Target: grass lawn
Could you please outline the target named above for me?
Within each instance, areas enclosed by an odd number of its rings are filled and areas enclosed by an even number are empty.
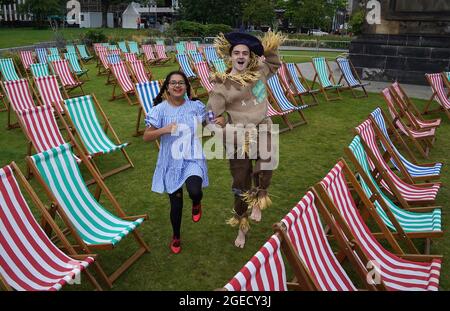
[[[141,233],[152,249],[115,282],[114,290],[210,290],[224,286],[272,234],[272,224],[279,221],[298,201],[309,187],[320,181],[343,154],[343,149],[353,138],[352,129],[364,120],[376,106],[386,107],[379,94],[372,94],[366,99],[354,99],[349,92],[344,92],[344,100],[329,103],[320,95],[320,105],[304,111],[309,124],[280,135],[280,164],[274,175],[270,191],[274,205],[263,213],[262,223],[251,225],[245,249],[237,249],[233,244],[237,231],[224,223],[232,214],[231,178],[226,160],[208,160],[210,186],[204,190],[204,212],[202,220],[195,224],[191,221],[190,206],[186,192],[182,229],[182,252],[178,255],[171,255],[168,246],[172,234],[169,218],[169,204],[167,195],[161,195],[151,192],[151,180],[158,153],[154,143],[144,143],[141,137],[132,137],[139,107],[129,106],[124,100],[108,101],[112,91],[112,85],[105,85],[105,77],[96,77],[96,67],[92,63],[88,66],[91,80],[85,84],[85,90],[96,95],[122,141],[128,141],[132,143],[127,149],[136,167],[107,179],[106,183],[128,215],[149,213],[149,220],[140,227]],[[0,116],[0,165],[5,165],[15,160],[25,172],[26,139],[20,129],[5,130],[7,113],[2,112]],[[431,153],[430,161],[448,162],[450,121],[442,114],[443,123],[438,130],[436,144]],[[124,239],[114,251],[100,253],[100,263],[110,273],[135,247],[131,239]],[[448,237],[446,232],[444,238],[435,240],[432,246],[432,254],[443,254],[446,259],[450,254],[449,244],[445,242]],[[105,156],[97,161],[103,170],[124,164],[119,154]],[[441,289],[450,290],[450,270],[445,261],[441,273]],[[437,205],[447,206],[450,199],[449,187],[443,187],[438,196]],[[167,66],[152,69],[156,78],[161,79],[170,71],[178,67],[173,63]],[[450,184],[450,174],[447,164],[442,170],[442,181],[445,186]],[[45,203],[49,203],[34,178],[31,183]],[[286,51],[282,54],[291,54],[302,59],[310,60],[310,55]],[[444,209],[443,228],[448,226],[448,215]],[[421,107],[425,101],[414,100]],[[84,283],[80,287],[86,289],[91,288]],[[328,54],[324,55],[333,58],[338,54]],[[293,122],[297,117],[291,114],[290,118]],[[102,196],[102,203],[107,201]],[[274,122],[282,123],[275,118]]]

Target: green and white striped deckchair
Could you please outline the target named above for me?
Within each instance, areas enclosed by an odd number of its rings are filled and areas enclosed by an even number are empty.
[[[73,73],[80,77],[84,75],[88,76],[87,75],[88,69],[83,69],[79,63],[78,61],[78,57],[76,53],[65,53],[64,56],[65,59],[68,59],[69,62]]]
[[[66,45],[66,52],[69,53],[73,53],[77,54],[76,49],[74,45]]]
[[[20,77],[17,73],[15,69],[14,63],[12,58],[3,58],[5,59],[0,59],[0,72],[2,75],[4,81],[14,81],[22,79]]]
[[[324,95],[327,101],[333,100],[342,99],[340,95],[339,90],[343,85],[336,84],[334,80],[333,76],[326,60],[324,57],[314,57],[312,59],[314,68],[316,72],[312,83],[313,86],[316,81],[318,81],[320,88]],[[327,95],[326,91],[331,89],[335,89],[337,93],[337,97],[331,98]]]
[[[41,77],[48,76],[50,75],[49,68],[47,63],[36,63],[30,65],[30,69],[33,76],[34,77]]]
[[[59,52],[58,48],[54,47],[50,47],[49,49],[50,55],[58,55],[59,57]]]
[[[126,42],[124,41],[120,41],[119,43],[118,41],[118,46],[123,53],[128,53],[128,48],[127,50]]]
[[[165,41],[163,40],[157,40],[155,41],[156,45],[164,45],[165,43]]]
[[[177,54],[186,54],[186,50],[184,42],[178,42],[180,43],[176,43],[176,46]]]
[[[59,54],[51,54],[47,56],[47,59],[49,63],[54,61],[61,60],[61,58]]]
[[[141,55],[139,48],[138,43],[134,41],[128,41],[128,44],[130,52],[135,54],[139,56],[140,55]]]
[[[128,267],[139,257],[149,249],[146,243],[137,235],[136,230],[147,217],[146,215],[131,217],[127,217],[98,174],[83,155],[85,163],[96,181],[113,205],[116,212],[120,217],[116,216],[104,208],[91,193],[86,185],[72,151],[72,146],[67,143],[26,158],[33,172],[48,194],[51,200],[57,203],[57,211],[65,223],[75,234],[75,238],[80,244],[82,250],[89,253],[91,249],[113,249],[123,238],[132,233],[141,248],[123,264]],[[105,278],[109,285],[124,271],[121,266],[118,271]]]
[[[112,127],[107,117],[93,94],[79,97],[64,100],[66,113],[64,114],[70,117],[66,119],[74,130],[75,128],[75,134],[78,135],[82,143],[81,147],[84,149],[85,154],[93,157],[114,152],[120,150],[123,154],[128,164],[104,174],[103,177],[107,177],[129,168],[133,168],[133,163],[124,149],[129,143],[121,143],[116,133]],[[104,128],[97,117],[96,110],[98,110],[105,124]],[[117,143],[114,143],[105,133],[108,129]]]
[[[87,50],[85,45],[78,45],[76,46],[80,55],[82,60],[86,62],[93,58],[93,56],[89,55],[88,51]]]
[[[372,175],[367,156],[359,136],[355,137],[349,146],[345,151],[357,169],[359,182],[368,198],[376,196],[381,200],[375,200],[374,203],[377,212],[388,228],[394,232],[397,231],[395,219],[407,235],[408,234],[411,238],[418,237],[422,238],[427,237],[438,237],[443,235],[441,223],[441,210],[438,208],[427,208],[428,212],[420,212],[402,209],[398,206],[382,191]],[[394,223],[389,217],[386,211],[388,209],[395,217]]]

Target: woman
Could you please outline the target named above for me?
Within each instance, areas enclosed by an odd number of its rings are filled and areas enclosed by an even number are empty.
[[[180,232],[182,216],[183,198],[182,186],[185,185],[192,202],[192,220],[198,223],[202,214],[201,200],[203,195],[202,188],[208,186],[207,165],[201,147],[200,141],[196,135],[196,129],[205,119],[206,114],[205,107],[201,101],[190,99],[190,84],[184,73],[175,71],[168,74],[161,88],[160,92],[154,100],[154,106],[146,117],[146,128],[143,139],[149,142],[160,138],[160,149],[152,183],[152,191],[159,193],[168,193],[171,207],[170,216],[173,232],[173,237],[169,247],[174,254],[181,252]],[[164,95],[168,100],[163,100]]]

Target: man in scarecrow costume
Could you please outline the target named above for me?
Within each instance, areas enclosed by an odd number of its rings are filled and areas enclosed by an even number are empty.
[[[243,249],[249,227],[248,218],[248,209],[252,208],[250,218],[258,223],[261,219],[261,211],[272,203],[267,193],[272,177],[272,171],[261,164],[272,161],[266,158],[262,159],[259,152],[261,146],[257,145],[257,156],[249,156],[249,146],[259,141],[259,135],[267,135],[265,150],[270,150],[270,127],[273,121],[267,116],[268,104],[267,94],[264,83],[275,73],[281,64],[277,49],[285,38],[280,35],[269,31],[261,40],[248,34],[235,32],[226,34],[220,34],[215,40],[214,44],[220,56],[224,59],[228,69],[223,73],[215,72],[212,79],[215,85],[209,97],[207,110],[212,110],[216,117],[214,121],[218,126],[225,127],[223,133],[225,137],[230,135],[234,137],[234,155],[230,160],[230,169],[233,180],[232,189],[235,198],[234,203],[234,216],[226,222],[233,226],[239,225],[239,231],[234,245]],[[252,129],[244,131],[236,131],[236,128]],[[263,124],[267,126],[268,130],[261,130]],[[239,134],[245,136],[238,139]]]

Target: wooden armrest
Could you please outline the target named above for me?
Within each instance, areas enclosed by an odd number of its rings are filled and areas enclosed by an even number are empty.
[[[408,260],[415,261],[424,262],[428,262],[434,259],[443,259],[443,255],[431,255],[413,254],[405,254],[401,255],[397,254],[398,257]]]
[[[144,220],[148,220],[148,215],[146,214],[141,215],[130,216],[120,217],[124,220],[130,221],[134,221],[141,218],[144,218]]]

